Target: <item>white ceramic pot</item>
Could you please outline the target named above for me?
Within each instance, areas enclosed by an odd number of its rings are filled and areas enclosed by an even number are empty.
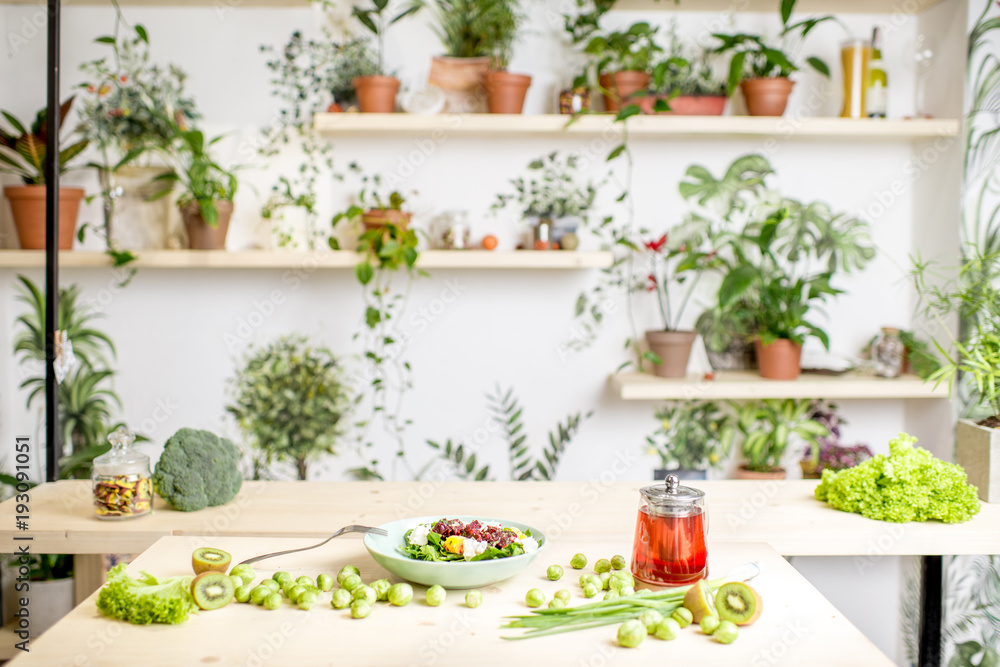
[[[969,478],[969,482],[977,487],[980,499],[989,503],[1000,502],[1000,429],[980,426],[969,420],[959,420],[956,426],[956,462],[964,468]]]

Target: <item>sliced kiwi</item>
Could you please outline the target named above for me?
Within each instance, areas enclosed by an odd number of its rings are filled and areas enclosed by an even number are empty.
[[[717,591],[715,599],[715,605],[721,619],[730,621],[737,625],[746,625],[751,624],[758,619],[762,611],[762,601],[760,595],[748,584],[741,582],[731,582],[722,585]]]
[[[683,602],[683,606],[690,611],[693,617],[693,622],[699,624],[704,617],[709,615],[714,616],[718,615],[715,604],[711,587],[703,578],[692,585],[685,595]]]
[[[220,608],[228,604],[234,599],[236,588],[231,578],[220,572],[204,572],[194,577],[191,586],[191,592],[195,602],[201,609],[212,610]]]
[[[229,553],[220,549],[207,547],[203,547],[195,550],[192,555],[192,566],[195,574],[199,574],[211,571],[225,573],[231,563],[232,557]]]

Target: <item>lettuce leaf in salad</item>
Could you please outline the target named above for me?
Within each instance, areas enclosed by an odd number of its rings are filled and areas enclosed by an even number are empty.
[[[427,534],[428,544],[420,545],[412,544],[409,539],[413,529],[409,529],[404,535],[403,545],[396,548],[401,553],[411,559],[438,562],[466,562],[463,555],[451,553],[445,550],[443,545],[444,539],[441,535],[432,531]],[[474,557],[467,562],[473,562],[518,556],[525,553],[523,546],[519,543],[514,542],[502,549],[490,546],[483,553]],[[523,535],[531,537],[531,530],[525,530]]]

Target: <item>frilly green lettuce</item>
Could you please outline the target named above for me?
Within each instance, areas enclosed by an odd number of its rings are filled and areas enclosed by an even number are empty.
[[[840,510],[859,514],[872,519],[901,523],[915,521],[938,520],[948,524],[967,521],[979,511],[980,505],[976,487],[968,484],[967,475],[961,466],[937,459],[927,450],[914,446],[917,438],[901,432],[898,437],[890,441],[890,455],[878,455],[852,468],[837,472],[827,469],[815,491],[815,497]]]

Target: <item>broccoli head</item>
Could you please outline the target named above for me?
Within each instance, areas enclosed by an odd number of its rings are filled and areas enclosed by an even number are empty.
[[[208,431],[182,428],[167,440],[153,475],[153,483],[157,493],[175,509],[183,511],[195,511],[210,506],[222,505],[232,500],[240,490],[243,481],[239,468],[239,452],[233,443]]]

